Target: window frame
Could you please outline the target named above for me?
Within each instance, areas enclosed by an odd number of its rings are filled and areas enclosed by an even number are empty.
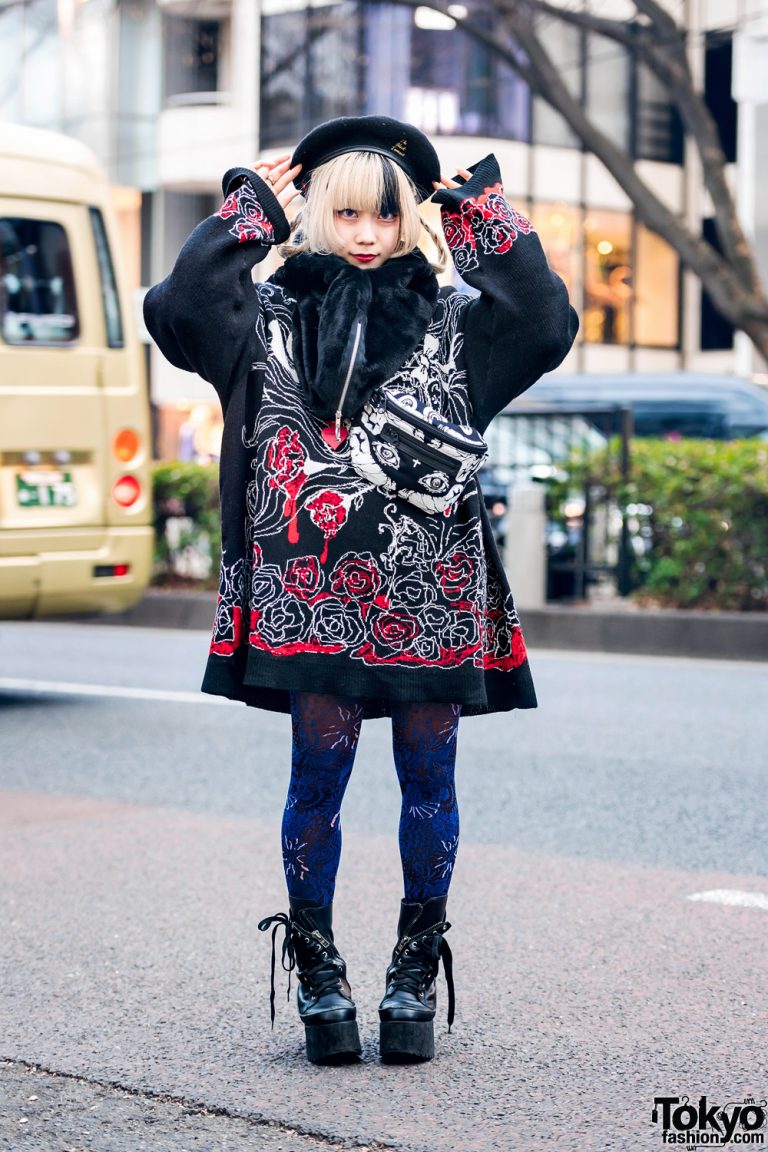
[[[79,299],[73,244],[68,228],[62,220],[33,216],[17,215],[0,215],[0,221],[19,221],[36,225],[40,227],[50,226],[59,230],[63,237],[66,245],[66,255],[68,262],[73,307],[71,313],[74,320],[71,338],[40,340],[16,340],[8,338],[5,328],[5,318],[9,311],[6,305],[6,298],[4,286],[0,286],[0,341],[5,348],[18,348],[37,349],[42,348],[71,349],[80,345],[82,340],[82,312]]]
[[[97,206],[89,206],[88,211],[97,259],[106,344],[110,348],[125,348],[125,328],[119,290],[115,275],[113,259],[103,215]],[[111,322],[109,295],[113,298],[114,312]],[[117,334],[113,333],[112,322],[116,322]]]

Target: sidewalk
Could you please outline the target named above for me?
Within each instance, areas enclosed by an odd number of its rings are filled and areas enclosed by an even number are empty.
[[[532,649],[553,649],[759,661],[768,661],[768,614],[753,613],[642,609],[625,600],[609,604],[569,606],[552,605],[538,609],[519,609],[527,645]],[[122,615],[87,617],[89,623],[211,630],[217,594],[173,589],[150,589],[134,608]]]

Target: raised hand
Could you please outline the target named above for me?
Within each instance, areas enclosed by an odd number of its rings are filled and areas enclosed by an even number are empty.
[[[454,181],[446,178],[441,173],[441,177],[440,181],[433,181],[434,190],[439,190],[441,186],[451,189],[461,187],[461,185]],[[457,169],[458,174],[462,176],[465,180],[469,180],[472,174],[468,171],[463,169]]]
[[[269,185],[283,208],[287,207],[300,193],[292,184],[293,179],[297,176],[303,166],[299,164],[290,169],[290,153],[270,160],[258,160],[251,165],[252,169]]]

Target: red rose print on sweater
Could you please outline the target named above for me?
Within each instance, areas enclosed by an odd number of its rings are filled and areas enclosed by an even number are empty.
[[[527,657],[527,652],[521,628],[517,627],[512,630],[511,644],[512,658],[512,667],[518,667],[526,661]]]
[[[527,652],[521,629],[518,625],[508,629],[505,622],[498,619],[500,613],[493,613],[487,619],[485,625],[485,648],[477,664],[485,669],[497,669],[503,671],[510,671],[521,666],[527,659]]]
[[[321,571],[316,556],[303,556],[290,561],[287,566],[283,580],[284,585],[287,591],[302,599],[310,598],[317,589],[321,579]]]
[[[274,228],[266,215],[250,185],[246,183],[229,194],[216,215],[223,220],[235,219],[229,231],[239,242],[256,241],[271,242],[274,235]]]
[[[442,220],[445,237],[459,274],[480,266],[476,251],[478,247],[486,254],[502,255],[509,251],[520,232],[526,235],[533,231],[533,226],[525,217],[510,207],[504,196],[502,187],[500,183],[484,190],[481,195],[467,198],[461,202],[457,213],[442,209]]]
[[[372,632],[377,642],[385,648],[399,650],[409,645],[421,630],[418,621],[409,613],[384,610],[379,612],[373,622]]]
[[[373,600],[381,585],[381,578],[372,560],[356,557],[348,557],[339,561],[333,571],[331,579],[331,589],[335,594],[363,601]]]
[[[297,477],[302,470],[305,463],[305,455],[296,432],[283,425],[269,444],[267,451],[266,464],[267,469],[272,473],[269,483],[271,487],[286,487],[289,482]]]
[[[456,551],[445,561],[437,561],[436,569],[439,576],[443,593],[448,600],[456,600],[460,599],[464,590],[471,581],[474,568],[474,563],[465,553]]]
[[[290,521],[288,528],[288,541],[293,544],[298,543],[299,538],[297,524],[297,496],[307,478],[304,468],[306,457],[297,432],[283,425],[269,443],[266,455],[266,470],[271,473],[268,483],[270,487],[285,489],[286,495],[283,513]]]
[[[238,203],[237,192],[232,192],[227,197],[216,215],[221,219],[226,220],[238,214]]]
[[[336,535],[346,519],[347,511],[342,498],[338,493],[327,490],[322,492],[306,505],[313,523],[322,531],[325,538],[325,544],[320,559],[321,564],[326,562],[328,551],[328,541]]]
[[[219,596],[213,636],[210,646],[210,652],[224,656],[231,656],[240,644],[243,632],[243,623],[242,608],[238,605],[226,605]]]
[[[475,240],[470,221],[467,216],[460,213],[451,213],[443,210],[442,224],[446,242],[451,252],[458,271],[461,272],[461,264],[464,268],[475,266],[477,262],[475,254]],[[474,258],[474,265],[468,262]]]

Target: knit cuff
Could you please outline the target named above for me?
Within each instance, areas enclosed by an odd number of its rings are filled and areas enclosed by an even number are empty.
[[[486,291],[490,285],[481,282],[485,268],[488,274],[496,275],[492,268],[496,257],[507,256],[519,234],[526,235],[534,231],[530,221],[509,206],[504,196],[498,164],[494,155],[490,154],[470,169],[473,175],[456,189],[440,189],[433,198],[441,205],[441,221],[445,238],[457,271],[471,286]]]
[[[479,197],[491,191],[502,191],[501,186],[501,177],[498,162],[494,154],[490,154],[468,169],[472,175],[469,181],[457,174],[453,179],[461,185],[457,188],[439,188],[432,197],[432,201],[453,211],[457,211],[466,199]]]
[[[247,211],[239,211],[235,226],[240,237],[245,240],[260,240],[264,243],[284,243],[290,237],[290,225],[283,208],[270,185],[251,169],[240,167],[228,169],[222,180],[222,188],[226,205],[231,199],[236,211],[240,205],[240,199],[235,194],[247,182],[250,196],[245,192],[249,202]]]

